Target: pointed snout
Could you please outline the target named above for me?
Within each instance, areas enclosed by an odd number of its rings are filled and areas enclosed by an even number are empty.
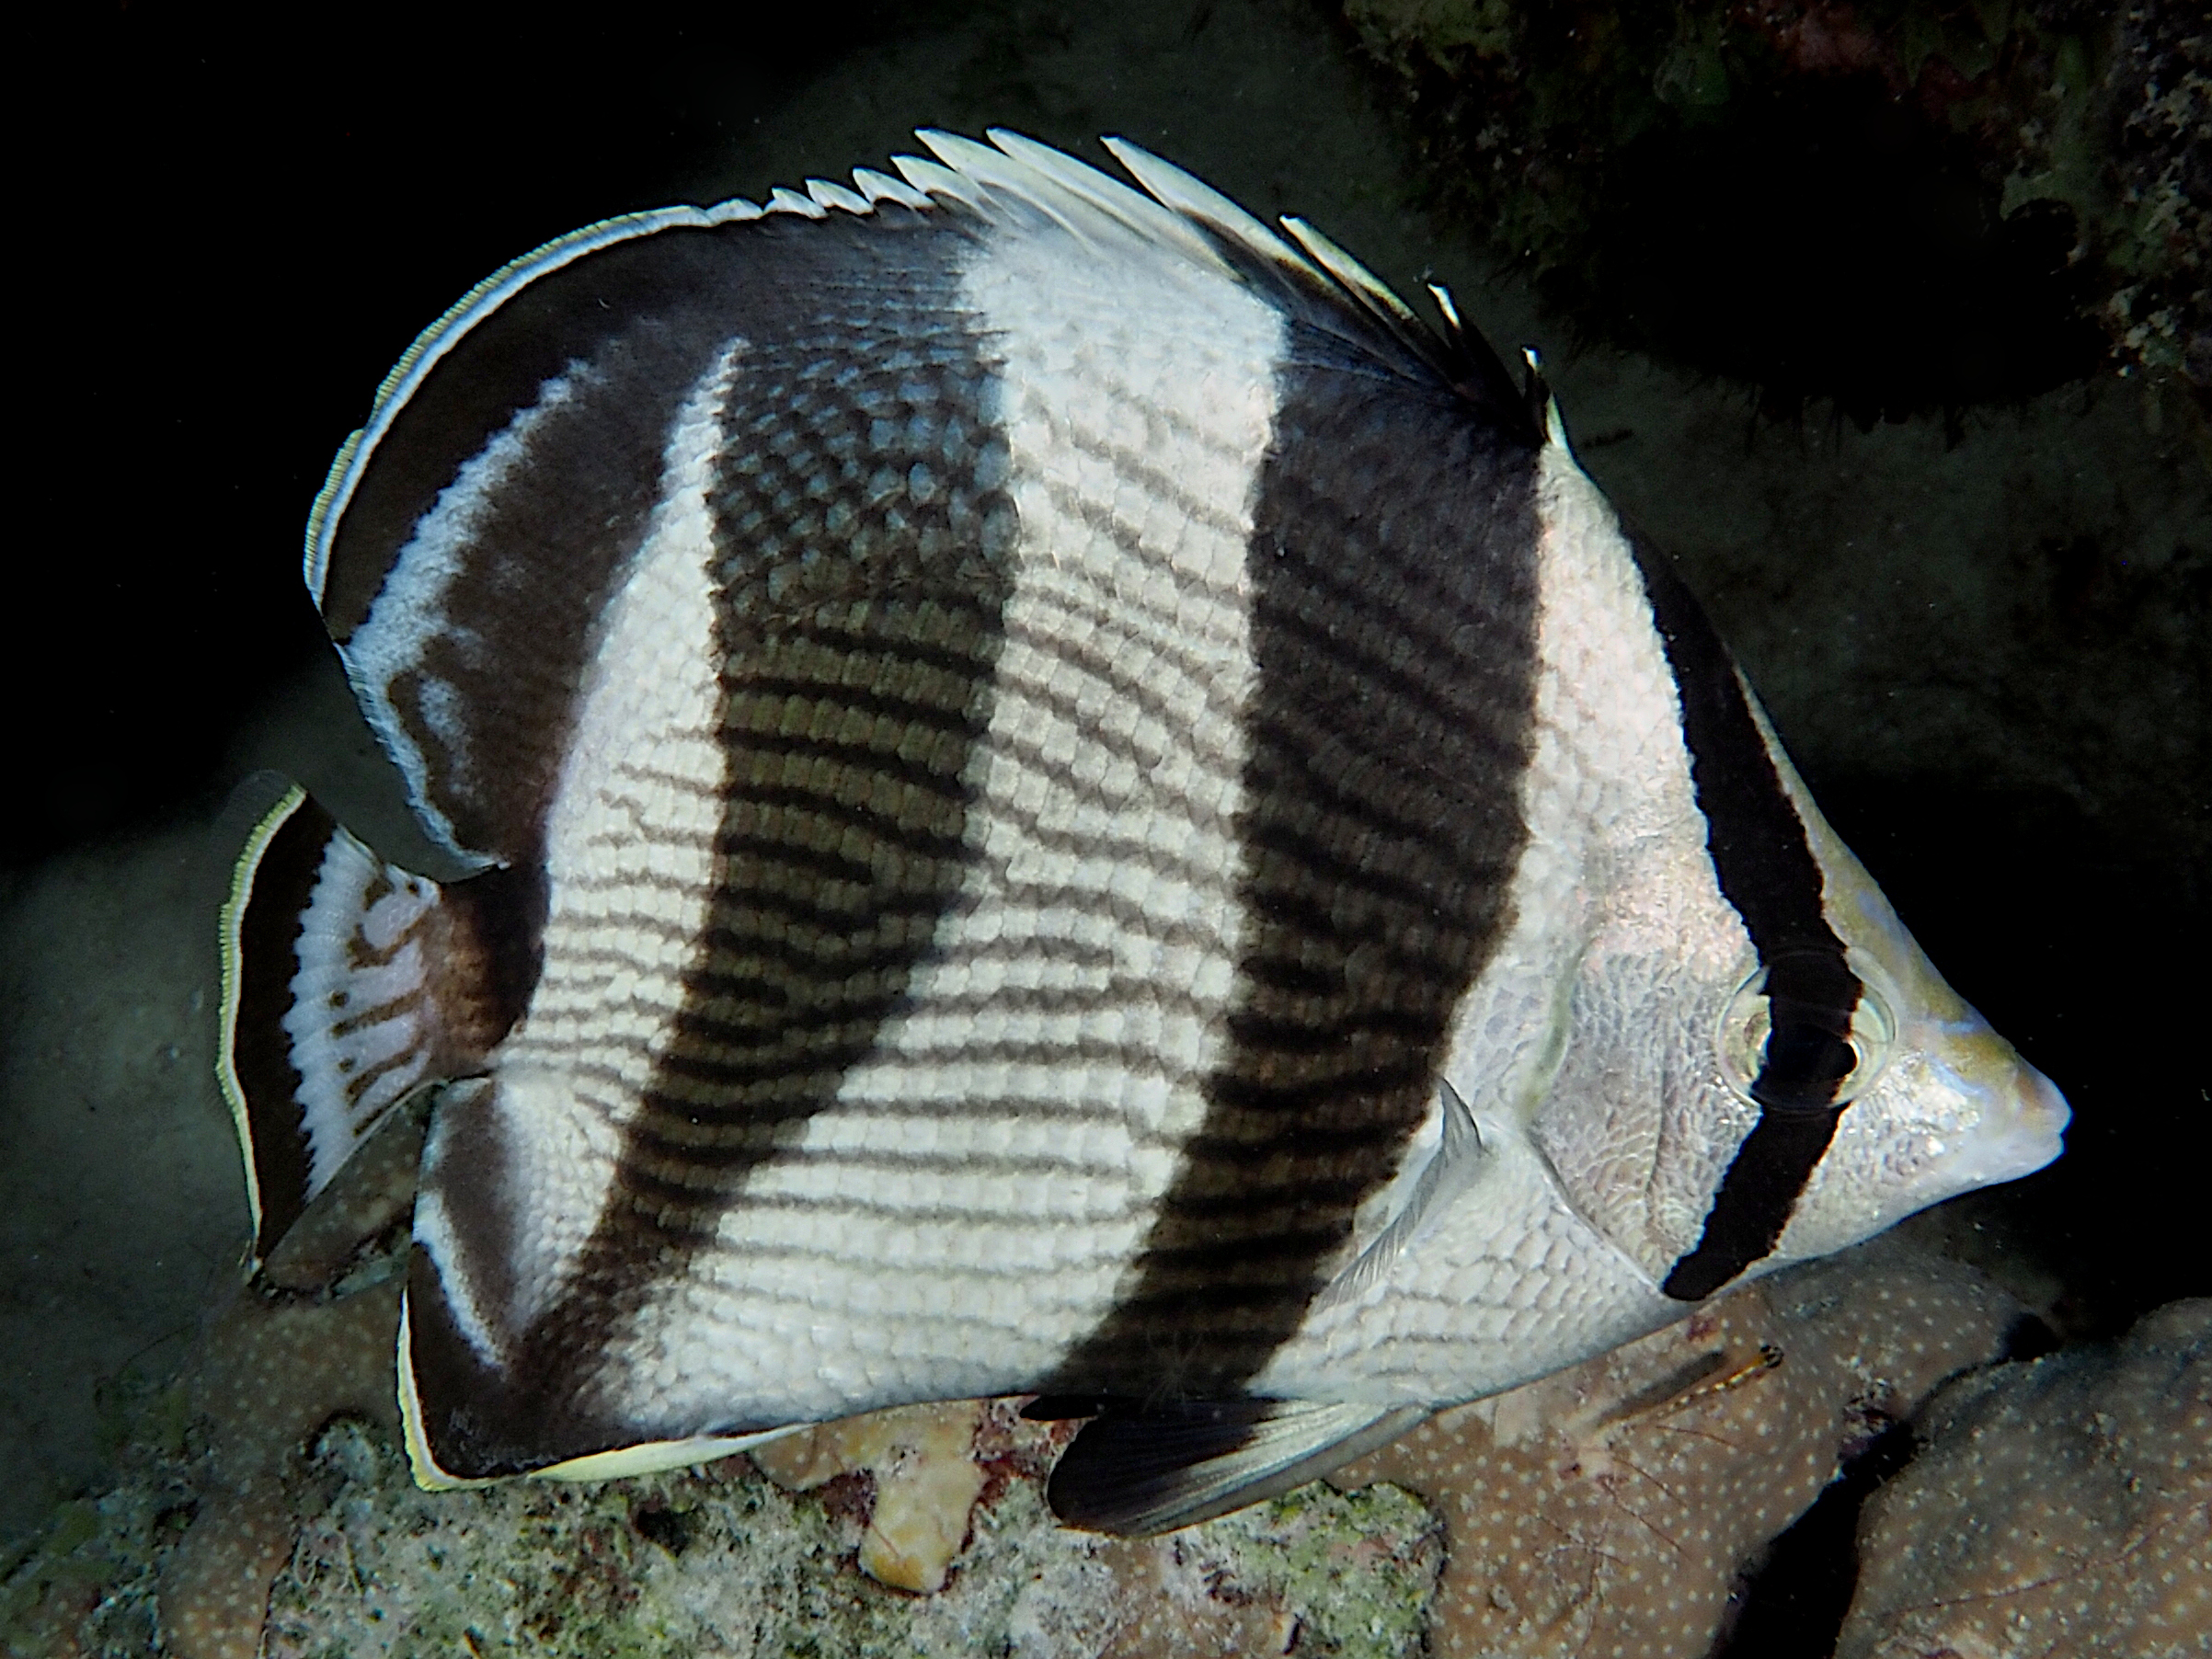
[[[2070,1109],[2061,1092],[1970,1009],[1967,1019],[1949,1025],[1931,1057],[1978,1114],[1946,1161],[1947,1172],[1965,1184],[1976,1185],[2018,1179],[2047,1165],[2063,1151],[2063,1133],[2070,1119]]]

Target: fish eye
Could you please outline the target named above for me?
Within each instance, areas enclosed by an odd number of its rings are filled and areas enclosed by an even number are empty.
[[[1886,1065],[1895,1044],[1895,1020],[1886,999],[1875,985],[1862,978],[1846,1036],[1803,1019],[1775,1020],[1767,988],[1772,968],[1762,965],[1741,984],[1725,1004],[1717,1031],[1718,1054],[1725,1081],[1740,1097],[1765,1107],[1831,1110],[1849,1104],[1871,1087]]]

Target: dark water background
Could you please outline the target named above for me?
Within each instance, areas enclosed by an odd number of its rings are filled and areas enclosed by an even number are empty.
[[[27,48],[18,73],[53,103],[19,178],[19,445],[4,635],[10,754],[0,880],[0,1550],[98,1470],[132,1375],[169,1367],[243,1246],[245,1198],[212,1079],[211,828],[236,775],[275,762],[372,817],[377,784],[297,573],[302,524],[331,456],[411,336],[499,263],[594,218],[880,166],[916,125],[1011,125],[1101,161],[1096,134],[1130,135],[1262,212],[1301,212],[1402,288],[1435,275],[1503,351],[1540,344],[1591,473],[1681,561],[1739,652],[1816,793],[1949,978],[2070,1096],[2077,1116],[2059,1166],[1962,1206],[1959,1237],[2045,1302],[2062,1338],[2109,1335],[2159,1302],[2212,1289],[2204,1230],[2212,1105],[2207,968],[2206,561],[2212,539],[2205,456],[2178,389],[2097,372],[2014,405],[1927,410],[1862,430],[1816,393],[1786,418],[1760,411],[1756,361],[1722,379],[1619,351],[1512,278],[1473,228],[1429,215],[1405,112],[1329,8],[1295,0],[1153,0],[1105,9],[997,0],[981,6],[846,6],[682,21],[629,7],[575,32],[529,12],[452,31],[331,12],[258,28],[112,5]],[[1655,283],[1701,256],[1650,226]],[[1785,263],[1762,303],[1790,315]]]

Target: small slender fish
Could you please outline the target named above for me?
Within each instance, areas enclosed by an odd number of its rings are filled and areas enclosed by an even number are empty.
[[[387,1114],[430,1098],[397,1375],[416,1475],[433,1487],[531,1473],[590,1477],[703,1460],[798,1425],[915,1401],[1034,1392],[1033,1413],[1089,1415],[1049,1487],[1069,1524],[1148,1533],[1206,1518],[1310,1478],[1452,1403],[1516,1386],[1667,1323],[1728,1285],[1859,1241],[1921,1207],[2056,1157],[2066,1104],[1944,984],[1818,811],[1698,605],[1579,470],[1539,375],[1517,384],[1438,290],[1430,324],[1305,223],[1269,226],[1140,148],[1107,142],[1133,185],[1000,131],[795,192],[608,221],[491,276],[414,343],[336,461],[309,523],[304,578],[426,836],[475,875],[441,884],[388,864],[293,788],[252,832],[225,910],[222,1077],[241,1128],[260,1256]]]

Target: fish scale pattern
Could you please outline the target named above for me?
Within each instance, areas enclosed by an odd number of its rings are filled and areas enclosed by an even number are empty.
[[[961,296],[992,350],[1014,546],[988,681],[975,680],[984,727],[955,776],[941,700],[919,727],[860,710],[848,735],[777,740],[774,755],[850,777],[853,761],[822,742],[911,746],[873,766],[867,786],[927,809],[900,845],[922,859],[958,830],[960,877],[889,1013],[823,1100],[779,1127],[774,1157],[754,1166],[689,1276],[657,1288],[629,1349],[640,1394],[698,1410],[703,1378],[771,1424],[805,1411],[793,1379],[863,1408],[923,1388],[985,1392],[1044,1374],[1110,1311],[1135,1244],[1198,1117],[1232,979],[1244,699],[1250,678],[1244,594],[1249,493],[1266,442],[1278,318],[1235,290],[1161,292],[1152,269],[1047,290],[1029,274],[982,257],[965,275]],[[851,616],[865,627],[915,601],[950,612],[962,601],[902,587],[921,533],[953,509],[914,490],[911,450],[885,467],[854,457],[854,512],[872,477],[906,469],[862,554],[877,560],[876,598],[824,590],[841,567],[823,561],[793,572],[778,617],[798,611],[808,640],[854,648],[818,619]],[[782,621],[751,635],[730,688],[747,687],[794,627]],[[778,479],[844,475],[843,463],[810,437],[808,465],[778,460]],[[922,666],[953,674],[983,660],[980,646],[947,641]],[[915,440],[915,407],[903,398],[861,428]],[[732,605],[728,629],[762,628],[757,614]],[[793,513],[812,511],[803,482],[790,489]],[[943,419],[918,433],[942,445]],[[983,511],[984,553],[998,551]]]
[[[869,1048],[961,878],[968,758],[987,714],[1014,523],[1003,488],[1004,453],[984,410],[989,383],[973,339],[951,315],[924,314],[897,331],[843,317],[787,340],[745,344],[724,413],[725,458],[708,503],[715,528],[722,800],[712,896],[674,1036],[627,1127],[621,1179],[628,1200],[602,1225],[611,1242],[645,1251],[711,1232],[722,1203]]]
[[[1127,1357],[1167,1338],[1204,1356],[1185,1365],[1187,1387],[1236,1390],[1289,1340],[1353,1230],[1358,1207],[1390,1178],[1429,1105],[1453,1010],[1496,946],[1508,919],[1507,881],[1526,832],[1514,806],[1530,738],[1534,604],[1533,506],[1518,457],[1484,440],[1450,405],[1415,397],[1370,397],[1353,377],[1304,364],[1295,343],[1278,381],[1276,441],[1256,482],[1249,558],[1254,664],[1238,907],[1248,919],[1221,1059],[1205,1086],[1207,1111],[1144,1245],[1137,1285],[1064,1370],[1067,1382],[1100,1376],[1140,1392]]]

